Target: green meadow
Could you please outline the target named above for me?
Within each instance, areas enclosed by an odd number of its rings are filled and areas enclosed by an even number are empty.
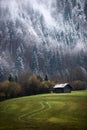
[[[18,98],[7,100],[0,102],[0,130],[87,130],[87,91],[73,91],[72,93],[58,94],[46,94],[33,96],[21,97],[23,98]]]

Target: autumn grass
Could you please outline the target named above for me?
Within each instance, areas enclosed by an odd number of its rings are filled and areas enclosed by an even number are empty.
[[[75,91],[71,93],[61,94],[46,94],[33,96],[25,97],[14,99],[8,100],[1,102],[0,103],[0,130],[87,130],[87,91]]]

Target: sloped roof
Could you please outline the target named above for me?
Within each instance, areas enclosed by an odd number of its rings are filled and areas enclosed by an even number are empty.
[[[67,83],[63,83],[65,84],[57,84],[52,88],[63,88],[67,85],[69,84]]]

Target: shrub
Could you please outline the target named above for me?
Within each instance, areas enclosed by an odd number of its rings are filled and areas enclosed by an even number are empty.
[[[21,88],[20,84],[19,84],[15,82],[9,82],[9,93],[8,91],[10,98],[15,97],[16,97],[20,96],[21,92]]]
[[[32,75],[29,79],[28,81],[29,87],[30,92],[31,90],[31,94],[37,94],[39,91],[40,85],[41,87],[41,82],[36,75]]]
[[[77,81],[73,81],[70,83],[74,91],[75,90],[84,90],[86,87],[86,82],[85,81],[75,80]]]
[[[18,83],[14,82],[5,81],[1,83],[0,84],[0,93],[3,93],[4,94],[6,99],[8,98],[15,97],[19,96],[21,92],[21,87]]]

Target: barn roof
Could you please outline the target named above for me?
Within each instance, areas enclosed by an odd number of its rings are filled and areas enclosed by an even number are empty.
[[[63,83],[65,84],[57,84],[52,88],[63,88],[67,85],[69,84],[67,83]]]

